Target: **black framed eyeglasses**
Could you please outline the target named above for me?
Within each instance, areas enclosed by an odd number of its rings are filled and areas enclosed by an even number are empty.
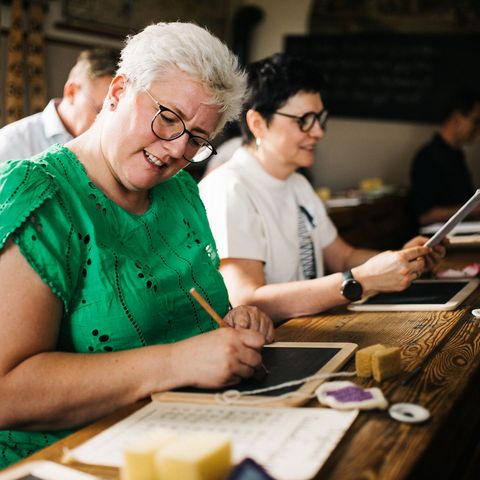
[[[299,127],[302,132],[306,132],[310,131],[313,127],[316,121],[318,121],[321,129],[325,131],[327,126],[328,116],[328,110],[324,109],[319,112],[308,112],[301,116],[289,114],[283,112],[275,111],[274,114],[275,114],[295,119]]]
[[[152,119],[151,124],[151,129],[155,136],[162,140],[171,141],[177,139],[186,133],[189,138],[183,158],[191,163],[198,163],[206,160],[217,153],[212,144],[206,139],[200,136],[195,135],[187,129],[183,120],[177,113],[159,103],[146,88],[143,89],[154,102],[158,110]]]

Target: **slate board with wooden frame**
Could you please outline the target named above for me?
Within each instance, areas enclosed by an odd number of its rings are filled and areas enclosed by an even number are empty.
[[[459,306],[478,286],[480,282],[476,279],[463,279],[444,279],[418,280],[414,282],[405,290],[401,292],[394,292],[382,293],[365,298],[348,306],[348,309],[354,311],[444,311],[453,310]]]
[[[336,372],[348,361],[357,348],[357,344],[349,343],[299,342],[277,342],[270,345],[265,346],[262,352],[263,362],[268,370],[268,374],[261,370],[251,378],[229,387],[217,390],[204,390],[193,388],[188,388],[152,394],[152,400],[170,402],[178,402],[210,404],[216,402],[214,394],[232,389],[246,391],[263,388],[306,377],[319,373]],[[295,407],[307,402],[318,386],[325,380],[320,379],[308,381],[302,384],[265,393],[261,395],[243,396],[241,400],[249,400],[253,406]],[[278,395],[293,391],[299,392],[302,396],[290,398],[276,398]],[[255,402],[259,399],[266,400],[260,406]]]

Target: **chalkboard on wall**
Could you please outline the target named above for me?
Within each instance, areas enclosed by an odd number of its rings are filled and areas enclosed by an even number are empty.
[[[336,116],[428,122],[438,122],[444,99],[456,88],[480,88],[480,35],[417,35],[395,34],[352,34],[348,35],[328,35],[286,36],[285,47],[287,52],[309,57],[321,63],[326,79],[326,84],[323,95],[327,108]]]

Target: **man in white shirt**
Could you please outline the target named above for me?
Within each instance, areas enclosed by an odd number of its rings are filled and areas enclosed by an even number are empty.
[[[50,146],[57,143],[63,144],[87,130],[94,120],[101,109],[111,81],[115,73],[118,59],[118,51],[104,48],[95,48],[82,51],[73,67],[65,84],[62,99],[51,99],[43,111],[16,121],[0,129],[0,164],[9,160],[25,159],[43,151]]]

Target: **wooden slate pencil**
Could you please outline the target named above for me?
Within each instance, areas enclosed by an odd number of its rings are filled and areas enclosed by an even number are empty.
[[[230,327],[211,306],[201,295],[193,286],[190,290],[190,293],[205,311],[210,315],[212,319],[216,321],[220,327]],[[261,365],[267,374],[269,372],[265,365],[264,365],[262,361]]]
[[[218,323],[220,327],[224,327],[228,326],[214,309],[210,305],[198,292],[195,288],[191,288],[190,293],[206,312]]]

